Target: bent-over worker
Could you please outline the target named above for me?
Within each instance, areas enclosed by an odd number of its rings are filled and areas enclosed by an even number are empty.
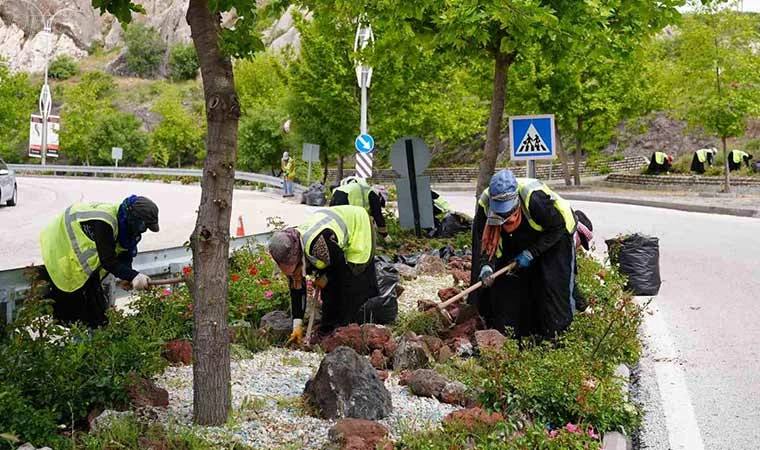
[[[386,199],[375,189],[367,184],[364,179],[356,177],[347,177],[341,181],[340,186],[334,189],[329,206],[351,205],[361,207],[367,211],[374,221],[377,228],[377,232],[385,239],[388,235],[385,218],[383,214],[383,209],[386,203]]]
[[[375,310],[366,310],[365,305],[370,298],[378,296],[377,282],[374,261],[374,238],[369,216],[363,208],[347,205],[318,210],[309,216],[302,225],[273,233],[269,243],[269,252],[280,269],[288,278],[291,297],[291,309],[293,320],[293,334],[291,338],[299,344],[303,333],[303,322],[306,298],[306,275],[314,275],[314,284],[321,289],[322,304],[320,333],[325,334],[338,326],[364,322],[385,323],[395,320],[395,316],[391,318],[380,317]]]
[[[704,174],[706,170],[706,166],[712,166],[714,163],[714,158],[717,153],[717,148],[704,148],[696,151],[693,156],[690,169],[693,172],[700,174]]]
[[[50,296],[53,300],[53,317],[66,324],[79,321],[93,328],[106,324],[108,303],[101,284],[102,279],[109,273],[123,281],[122,286],[139,290],[146,289],[150,281],[149,277],[132,269],[132,259],[137,253],[137,246],[145,230],[159,231],[157,205],[148,198],[132,195],[119,204],[99,203],[74,203],[42,230],[40,239],[44,268],[41,274],[42,278],[51,281],[51,291]]]
[[[647,170],[647,174],[659,174],[664,172],[667,173],[669,172],[672,165],[673,160],[672,156],[662,152],[657,151],[653,153]]]
[[[750,167],[750,161],[753,157],[752,155],[746,152],[738,150],[731,150],[728,155],[729,161],[729,170],[732,171],[739,170],[744,162],[746,167]]]
[[[481,314],[490,327],[502,331],[507,327],[513,327],[516,337],[535,335],[540,338],[553,338],[571,324],[575,308],[573,293],[575,269],[575,252],[574,237],[576,223],[573,212],[568,203],[537,179],[516,178],[510,170],[504,169],[495,174],[479,198],[473,228],[473,249],[472,280],[482,279],[487,287],[468,299],[472,303],[477,303]],[[490,276],[498,269],[507,265],[514,260],[518,266],[514,273],[494,279]]]

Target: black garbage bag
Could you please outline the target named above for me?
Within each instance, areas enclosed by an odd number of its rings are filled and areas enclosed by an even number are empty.
[[[634,234],[604,241],[607,245],[611,264],[619,264],[620,272],[628,277],[626,289],[631,291],[636,295],[657,295],[661,285],[659,262],[659,239],[657,238],[636,233]]]
[[[453,237],[460,233],[469,231],[472,227],[472,219],[471,219],[465,215],[454,212],[448,212],[440,222],[440,230],[438,234],[440,237],[445,238]]]
[[[376,259],[375,262],[375,268],[379,295],[368,299],[360,309],[359,314],[363,315],[364,321],[366,323],[389,324],[395,322],[398,312],[398,302],[397,287],[400,281],[400,277],[397,270],[392,263]]]
[[[424,253],[415,253],[417,254],[396,255],[395,259],[397,263],[405,264],[411,267],[415,267]]]
[[[324,206],[326,203],[326,197],[325,186],[320,182],[316,182],[311,184],[307,190],[303,192],[302,197],[301,203],[306,204],[312,206]]]

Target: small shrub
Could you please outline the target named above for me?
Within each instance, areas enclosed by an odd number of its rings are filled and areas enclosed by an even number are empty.
[[[258,326],[260,320],[266,313],[276,310],[287,310],[290,303],[289,291],[286,280],[278,272],[273,261],[266,251],[265,247],[257,245],[237,250],[232,254],[230,262],[229,311],[231,321],[245,321],[254,326]]]
[[[149,27],[138,23],[134,23],[127,27],[124,36],[124,40],[127,47],[126,58],[126,64],[128,69],[137,76],[144,77],[153,77],[157,75],[165,54],[167,45],[155,28]]]
[[[61,55],[51,62],[48,71],[49,76],[55,79],[61,80],[65,80],[77,75],[79,71],[79,67],[76,61],[71,56],[65,55]]]
[[[397,321],[393,328],[395,334],[400,335],[408,331],[411,331],[419,335],[431,335],[435,336],[445,328],[439,316],[431,312],[421,312],[416,310],[412,310],[408,312],[399,314]]]
[[[195,48],[192,44],[178,44],[171,48],[169,56],[169,70],[172,81],[179,81],[192,80],[196,78],[199,68],[199,64]]]

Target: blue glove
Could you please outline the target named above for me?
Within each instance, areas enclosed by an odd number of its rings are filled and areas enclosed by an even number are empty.
[[[515,260],[520,268],[526,268],[530,266],[533,260],[533,255],[527,250],[525,250],[519,254],[515,259]]]
[[[480,281],[482,282],[485,287],[490,287],[492,283],[492,279],[490,277],[494,272],[492,266],[485,264],[481,269],[479,276]]]

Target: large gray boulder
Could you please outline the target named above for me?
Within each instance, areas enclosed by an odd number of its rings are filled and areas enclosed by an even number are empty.
[[[353,418],[372,420],[381,420],[390,414],[392,410],[391,395],[379,378],[376,369],[371,366],[368,360],[349,347],[340,346],[325,356],[316,375],[307,382],[304,394],[311,404],[316,406],[321,416],[328,419]]]

